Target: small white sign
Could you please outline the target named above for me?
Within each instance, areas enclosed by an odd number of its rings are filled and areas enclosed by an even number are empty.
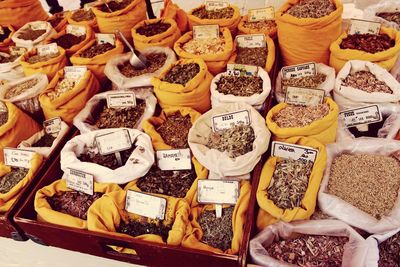
[[[50,43],[52,44],[42,45],[38,45],[37,48],[37,54],[40,56],[45,56],[51,54],[57,54],[59,52],[58,47],[56,43]]]
[[[273,6],[271,6],[269,7],[262,8],[256,9],[252,9],[248,10],[248,21],[250,22],[254,22],[266,20],[274,20],[275,18],[275,11]]]
[[[251,121],[250,116],[250,111],[248,110],[241,110],[235,112],[225,113],[213,116],[212,119],[212,127],[214,132],[222,131],[226,129],[229,129],[239,124],[250,125]]]
[[[341,119],[344,123],[347,128],[359,125],[375,123],[382,121],[382,115],[378,105],[371,105],[369,106],[368,106],[346,110],[339,113],[339,119]]]
[[[193,39],[212,39],[219,38],[219,25],[197,25],[193,26]]]
[[[117,130],[117,131],[101,135],[99,135],[95,137],[95,141],[99,150],[100,155],[106,155],[126,150],[131,148],[132,146],[131,138],[130,137],[129,132],[126,128],[121,130]]]
[[[306,105],[304,106],[322,104],[324,99],[325,93],[325,91],[320,89],[305,88],[288,86],[286,90],[285,102],[289,104],[298,105]]]
[[[78,80],[84,77],[84,76],[87,71],[87,67],[85,66],[68,66],[64,67],[64,78],[69,79]]]
[[[94,191],[94,179],[93,175],[77,170],[69,168],[67,169],[66,178],[66,183],[68,188],[90,195],[93,195]]]
[[[57,117],[50,119],[43,122],[44,129],[47,134],[52,134],[59,133],[61,130],[61,119],[60,117]]]
[[[255,48],[262,47],[266,47],[266,38],[264,34],[249,34],[247,35],[238,35],[235,40],[236,40],[237,45],[240,47]]]
[[[257,66],[250,65],[236,64],[227,64],[227,75],[232,76],[237,76],[235,77],[244,76],[258,76],[258,70]]]
[[[35,153],[36,152],[19,149],[13,148],[4,148],[3,153],[4,151],[4,157],[5,165],[30,169],[31,165],[31,161]]]
[[[107,107],[110,108],[116,108],[135,107],[136,105],[136,97],[134,93],[132,92],[128,92],[126,93],[113,93],[107,94]]]
[[[154,196],[147,194],[130,190],[128,190],[126,196],[125,210],[131,213],[135,214],[149,218],[154,219],[164,220],[165,216],[165,209],[166,211],[167,202],[165,198]]]
[[[374,34],[376,35],[380,33],[381,25],[381,23],[372,21],[361,20],[357,19],[351,19],[350,26],[348,32],[348,34]]]
[[[10,54],[10,56],[20,56],[26,53],[27,51],[27,49],[23,47],[10,46],[9,48]]]
[[[34,22],[30,23],[30,28],[35,31],[38,30],[46,30],[48,25],[48,23],[43,21],[36,21],[38,22]]]
[[[209,0],[205,1],[205,9],[208,11],[212,11],[225,8],[229,6],[229,4],[225,1],[220,1]]]
[[[235,205],[239,197],[239,181],[225,180],[200,179],[198,182],[198,202],[202,204],[226,204]]]
[[[66,32],[67,34],[71,34],[77,36],[81,36],[86,35],[86,28],[84,26],[74,25],[68,24],[66,28]]]
[[[190,149],[174,149],[170,150],[160,150],[156,151],[157,162],[160,169],[165,171],[168,170],[190,170],[192,169]]]
[[[275,157],[285,158],[289,159],[298,160],[304,160],[308,161],[315,162],[316,158],[318,154],[318,150],[311,147],[296,145],[282,142],[274,141],[272,143],[272,151],[271,155]]]
[[[116,35],[112,34],[96,33],[95,36],[97,44],[102,44],[109,43],[114,46],[115,44],[115,36]]]
[[[309,76],[315,76],[317,73],[316,67],[316,63],[312,62],[311,62],[309,63],[308,63],[283,67],[281,71],[283,79],[287,79],[304,77]]]

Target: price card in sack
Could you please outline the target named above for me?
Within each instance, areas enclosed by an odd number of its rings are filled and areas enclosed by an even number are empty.
[[[68,167],[66,174],[66,183],[68,188],[90,195],[94,195],[94,179],[93,175],[77,170],[69,168]]]
[[[322,104],[324,99],[325,93],[325,91],[320,89],[306,88],[288,86],[286,90],[285,101],[286,103],[296,105],[305,105],[303,106]]]
[[[171,170],[190,170],[192,169],[191,158],[191,154],[190,149],[173,149],[171,150],[159,150],[156,152],[156,156],[158,165],[159,168],[164,171]]]
[[[61,119],[60,117],[57,117],[50,119],[43,122],[44,129],[47,134],[56,134],[60,132],[61,130]]]
[[[316,158],[318,154],[318,150],[311,147],[297,145],[283,142],[273,141],[272,144],[272,148],[271,155],[275,157],[285,158],[290,159],[297,160],[310,161],[315,162]]]
[[[193,26],[193,39],[214,39],[219,38],[219,25],[197,25]]]
[[[50,43],[52,44],[42,45],[38,45],[37,48],[37,54],[40,56],[45,56],[51,54],[57,54],[59,52],[58,47],[56,43]]]
[[[248,35],[240,35],[236,36],[235,40],[236,44],[240,47],[255,48],[262,47],[266,47],[266,38],[264,34],[250,34]]]
[[[107,107],[110,108],[118,108],[135,107],[136,105],[136,98],[135,93],[131,92],[127,92],[125,93],[111,93],[107,94]]]
[[[126,194],[125,210],[131,213],[135,214],[149,218],[154,219],[164,220],[166,211],[167,201],[165,198],[159,197],[144,193],[128,190]]]
[[[348,29],[348,34],[374,34],[376,35],[380,33],[381,25],[381,23],[372,21],[363,20],[355,19],[351,19],[350,24],[349,31]]]
[[[74,25],[68,24],[66,27],[66,32],[67,34],[71,34],[77,36],[81,36],[86,35],[86,28],[84,26]]]
[[[84,77],[84,76],[87,71],[87,67],[85,66],[66,66],[68,67],[64,67],[64,78],[69,79],[75,80],[79,80]]]
[[[116,35],[112,34],[96,33],[95,36],[97,44],[102,44],[109,43],[114,46],[115,46],[115,36]]]
[[[5,165],[11,166],[13,167],[17,167],[30,169],[31,165],[31,161],[35,153],[35,152],[31,151],[13,148],[4,148],[3,153],[4,151],[4,157]]]
[[[214,132],[222,131],[233,127],[236,125],[241,124],[246,125],[250,125],[251,123],[250,111],[248,110],[240,110],[240,111],[225,113],[220,114],[212,116],[212,128]]]
[[[275,11],[273,6],[268,7],[255,9],[249,9],[248,12],[248,21],[251,22],[256,22],[266,20],[274,20],[275,18]]]
[[[317,74],[316,63],[312,62],[308,62],[310,63],[298,64],[300,65],[294,65],[281,68],[281,72],[283,79],[287,79],[304,77],[309,76],[314,76]]]
[[[341,119],[344,123],[347,128],[352,127],[359,125],[367,125],[373,123],[381,122],[383,119],[381,112],[378,106],[379,105],[369,105],[371,106],[366,106],[358,108],[350,109],[339,112],[339,119]]]
[[[117,130],[117,131],[105,134],[99,135],[95,137],[95,141],[99,150],[100,155],[108,155],[114,153],[123,151],[131,148],[132,144],[129,132],[126,128],[121,130]]]
[[[35,31],[38,30],[46,30],[48,26],[48,23],[44,21],[35,21],[37,22],[33,22],[29,24],[30,28]]]
[[[257,66],[240,64],[227,64],[227,75],[230,76],[238,76],[236,77],[243,76],[258,76],[258,70]]]
[[[225,8],[229,6],[228,2],[219,0],[208,0],[206,1],[205,2],[205,9],[208,11],[212,11]]]

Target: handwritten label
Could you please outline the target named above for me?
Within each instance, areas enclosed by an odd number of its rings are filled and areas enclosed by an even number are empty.
[[[64,78],[69,79],[78,80],[82,78],[84,78],[83,77],[87,71],[87,67],[85,66],[66,66],[68,67],[64,67]]]
[[[229,4],[227,2],[223,1],[217,1],[207,0],[209,1],[205,1],[205,9],[208,11],[212,11],[225,8],[229,6]]]
[[[101,135],[99,135],[95,137],[95,141],[99,150],[100,155],[106,155],[126,150],[131,148],[132,146],[131,138],[130,137],[129,132],[126,128],[121,130],[117,130],[117,131]]]
[[[272,143],[272,156],[277,157],[290,159],[297,160],[310,161],[315,162],[316,158],[318,154],[318,150],[311,147],[296,145],[282,142],[274,141]]]
[[[308,63],[283,67],[281,71],[283,79],[297,78],[302,77],[310,76],[314,76],[317,74],[316,67],[316,63],[312,62],[311,62],[309,63]]]
[[[323,103],[324,98],[325,94],[325,91],[320,89],[313,89],[309,88],[293,87],[289,86],[286,90],[285,102],[289,104],[300,105],[304,105],[306,106],[311,105],[315,105]]]
[[[81,36],[86,35],[86,28],[84,26],[74,25],[69,24],[66,28],[66,32],[67,34],[71,34],[77,36]]]
[[[66,183],[68,188],[90,195],[93,195],[94,191],[94,179],[93,175],[77,170],[69,168],[67,170],[66,179]]]
[[[57,54],[59,51],[56,43],[50,43],[52,44],[42,45],[37,46],[37,53],[39,56],[43,56],[51,54]]]
[[[238,35],[235,40],[236,40],[237,45],[240,47],[254,48],[261,47],[265,47],[266,45],[266,38],[264,34],[251,34],[247,35]]]
[[[36,31],[37,30],[46,30],[48,25],[48,23],[43,21],[36,21],[38,22],[33,22],[29,24],[31,29]]]
[[[266,20],[273,20],[275,17],[275,11],[273,6],[271,6],[269,7],[256,9],[252,9],[248,10],[248,21],[250,22],[254,22]]]
[[[172,150],[158,150],[156,153],[157,160],[158,166],[161,170],[188,170],[192,169],[190,149],[174,149]]]
[[[241,110],[241,111],[226,113],[221,114],[213,116],[212,119],[212,127],[214,132],[223,131],[221,130],[229,129],[236,125],[241,124],[246,125],[250,125],[251,121],[250,116],[250,111],[248,110]]]
[[[60,132],[61,130],[61,119],[60,117],[57,117],[50,119],[43,122],[44,129],[47,134],[51,134]]]
[[[359,125],[375,123],[382,121],[382,115],[378,105],[369,105],[371,106],[359,107],[361,108],[350,109],[343,111],[339,112],[339,117],[344,123],[347,128]]]
[[[198,202],[204,204],[228,204],[232,205],[236,204],[239,196],[239,181],[225,180],[199,179],[198,182]]]
[[[381,27],[381,23],[372,21],[361,20],[357,19],[351,19],[349,30],[348,29],[348,34],[368,34],[366,33],[373,34],[379,34]]]
[[[236,64],[227,64],[227,75],[234,76],[257,76],[258,72],[258,70],[257,66],[250,65]]]
[[[97,44],[102,44],[109,43],[114,46],[115,44],[115,36],[114,34],[110,34],[96,33],[95,36]]]
[[[12,56],[20,56],[27,52],[27,49],[23,47],[10,46],[9,49],[11,57]]]
[[[126,196],[125,210],[132,213],[149,218],[153,219],[157,219],[164,220],[165,216],[165,212],[167,204],[167,202],[165,198],[154,196],[147,194],[130,190],[128,190]]]
[[[5,165],[16,167],[20,167],[29,169],[31,166],[31,161],[35,153],[35,152],[20,149],[10,148],[4,148],[3,153],[4,151],[4,157]]]
[[[210,39],[219,38],[219,25],[195,25],[197,26],[193,26],[193,39]]]
[[[113,93],[107,94],[107,104],[108,108],[116,108],[135,107],[136,105],[136,97],[134,93],[132,92],[128,92],[126,93]]]

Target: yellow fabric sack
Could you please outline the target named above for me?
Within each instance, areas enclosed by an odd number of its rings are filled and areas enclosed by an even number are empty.
[[[207,71],[207,66],[202,59],[183,59],[172,64],[168,67],[157,77],[153,77],[151,81],[154,87],[154,91],[161,107],[164,109],[170,106],[190,107],[201,113],[208,111],[211,107],[210,92],[210,87],[213,76]],[[184,86],[180,84],[172,84],[161,80],[172,67],[178,64],[188,64],[190,63],[195,63],[199,65],[200,69],[199,73]]]
[[[1,42],[0,43],[0,52],[10,53],[9,52],[9,46],[13,45],[13,42],[11,38],[12,36],[15,32],[14,28],[10,25],[6,25],[8,26],[3,26],[3,28],[8,28],[10,31],[10,33],[8,37]]]
[[[248,21],[248,15],[244,15],[246,16],[243,16],[238,25],[238,29],[239,33],[237,34],[263,34],[272,38],[275,38],[277,34],[277,29],[276,24],[274,27],[268,28],[265,27],[261,29],[255,29],[249,28],[244,26],[244,23]]]
[[[60,32],[66,29],[66,27],[68,23],[68,18],[70,15],[70,11],[64,11],[66,12],[57,13],[47,19],[47,22],[51,23],[51,21],[55,20],[61,17],[62,18],[60,22],[54,27],[53,27],[56,32]]]
[[[37,55],[37,49],[35,48],[28,52],[23,55],[20,60],[25,76],[29,76],[37,73],[41,73],[46,75],[50,81],[56,74],[59,70],[64,68],[68,64],[68,60],[66,57],[66,52],[62,47],[58,47],[59,52],[60,54],[56,57],[50,59],[44,62],[30,63],[27,61],[31,56]]]
[[[0,25],[8,25],[10,24],[17,29],[21,28],[23,26],[27,23],[33,21],[45,21],[48,17],[47,12],[43,8],[41,2],[38,0],[5,0],[0,2]]]
[[[198,7],[193,9],[188,13],[189,25],[190,30],[192,30],[194,25],[218,25],[221,27],[225,27],[229,29],[233,35],[235,35],[237,31],[237,27],[241,19],[240,11],[238,7],[234,5],[229,5],[229,7],[233,8],[234,12],[231,18],[217,19],[202,19],[191,14],[196,10],[205,7],[205,5],[202,5]]]
[[[314,212],[317,202],[319,188],[325,169],[327,156],[325,147],[326,146],[314,139],[305,137],[293,137],[286,140],[287,143],[310,147],[318,150],[318,154],[314,163],[311,174],[309,178],[308,186],[304,196],[301,202],[301,206],[290,209],[282,209],[276,206],[273,201],[268,198],[267,189],[270,185],[277,161],[278,161],[278,157],[270,157],[264,165],[261,174],[257,192],[257,201],[260,208],[257,217],[257,228],[261,230],[270,225],[280,220],[283,221],[288,222],[308,219]]]
[[[264,68],[269,74],[271,71],[275,61],[275,46],[274,42],[270,37],[266,35],[266,43],[268,51],[267,55],[266,64]],[[237,56],[236,49],[236,43],[234,46],[234,51],[228,62],[228,64],[234,64]]]
[[[176,23],[173,19],[165,18],[158,18],[154,19],[145,20],[137,24],[132,29],[132,36],[135,46],[135,47],[139,52],[148,47],[155,46],[168,47],[173,48],[174,44],[181,36],[180,31]],[[146,25],[154,24],[159,22],[169,24],[170,26],[165,32],[151,36],[147,36],[137,33],[138,29]]]
[[[47,198],[66,192],[75,191],[68,188],[65,179],[59,179],[49,185],[42,188],[36,192],[34,202],[35,211],[37,212],[37,219],[38,221],[50,223],[79,229],[87,229],[87,221],[80,218],[68,214],[53,210],[47,200]],[[107,183],[98,183],[94,182],[94,192],[106,194],[112,192],[119,191],[123,191],[117,184]],[[96,200],[89,209],[98,201],[102,198]]]
[[[225,71],[228,61],[233,51],[233,43],[232,36],[230,32],[227,28],[223,28],[219,30],[222,34],[225,41],[225,46],[223,52],[215,54],[207,54],[197,55],[189,53],[182,49],[183,45],[189,41],[193,39],[193,32],[191,31],[186,33],[174,43],[174,50],[180,58],[188,59],[199,58],[204,60],[211,74],[216,75],[224,71]]]
[[[65,123],[72,124],[74,118],[85,106],[87,101],[100,90],[100,85],[97,79],[89,69],[72,90],[64,93],[52,101],[48,95],[48,93],[54,90],[59,81],[63,80],[64,74],[64,70],[60,70],[51,81],[45,91],[40,94],[39,101],[44,113],[46,119],[50,119],[59,116]],[[26,138],[22,140],[28,139]]]
[[[186,12],[183,10],[177,5],[172,2],[172,0],[164,0],[164,7],[165,8],[161,9],[160,16],[162,18],[170,18],[174,20],[176,22],[181,33],[187,32],[189,27],[188,22],[188,18]]]
[[[242,242],[244,231],[244,225],[247,220],[247,212],[249,204],[251,191],[251,184],[247,181],[241,181],[239,198],[234,208],[232,219],[232,225],[233,235],[231,248],[225,251],[210,246],[200,241],[203,235],[203,232],[197,220],[203,211],[208,210],[215,210],[215,205],[202,205],[197,202],[197,191],[194,198],[194,206],[191,210],[190,222],[188,225],[186,234],[182,242],[183,247],[208,251],[216,253],[236,254],[238,253]],[[223,209],[229,205],[223,205]]]
[[[93,7],[93,11],[97,19],[98,26],[101,33],[114,33],[118,28],[126,38],[131,39],[131,29],[138,23],[143,20],[147,19],[147,11],[146,4],[145,0],[133,0],[129,5],[122,9],[111,13],[101,11],[100,8],[103,5]]]
[[[329,97],[325,97],[324,102],[328,104],[330,108],[328,115],[321,119],[313,122],[305,127],[300,127],[280,128],[272,119],[273,115],[277,113],[288,105],[287,103],[281,103],[273,107],[268,113],[266,117],[266,123],[268,128],[273,134],[273,140],[284,141],[290,137],[301,136],[313,138],[324,144],[334,143],[336,139],[336,135],[338,124],[338,117],[339,109],[337,104]]]
[[[163,222],[168,225],[172,224],[172,228],[169,232],[166,243],[162,240],[161,236],[153,234],[146,234],[134,237],[126,234],[116,232],[116,230],[120,224],[121,220],[127,222],[128,219],[135,220],[146,220],[151,223],[153,220],[134,214],[125,211],[125,203],[127,191],[123,190],[117,192],[113,192],[104,196],[98,201],[96,201],[88,211],[88,229],[91,231],[99,232],[121,237],[127,237],[145,241],[166,244],[176,246],[180,245],[185,233],[188,222],[188,218],[190,210],[188,203],[185,200],[176,198],[161,196],[167,200],[167,205],[165,213],[165,218]],[[122,253],[134,253],[132,249],[127,248],[117,247],[116,250]]]
[[[332,0],[336,7],[336,10],[328,15],[321,18],[297,18],[286,13],[289,8],[299,2],[301,0],[288,0],[277,12],[275,17],[277,25],[277,32],[284,65],[293,65],[312,61],[314,62],[328,64],[329,60],[329,45],[333,42],[340,36],[342,29],[342,20],[343,6],[340,0]]]
[[[29,116],[10,102],[4,102],[8,110],[8,119],[6,123],[0,126],[0,162],[4,162],[3,148],[8,147],[17,147],[18,144],[25,140],[29,138],[33,135],[41,130],[41,126]]]
[[[120,40],[116,39],[115,46],[116,47],[104,53],[91,58],[84,58],[80,56],[80,54],[91,47],[96,44],[96,40],[92,40],[84,46],[76,53],[69,59],[73,65],[77,65],[86,66],[96,77],[100,83],[106,82],[107,78],[104,72],[105,66],[108,61],[123,53],[124,46]]]
[[[93,16],[93,19],[85,21],[76,21],[73,19],[73,15],[76,11],[68,14],[67,17],[68,24],[80,25],[87,26],[91,27],[92,29],[97,31],[98,30],[98,26],[96,16]],[[94,10],[92,9],[91,9],[92,11]],[[81,8],[80,10],[82,10]],[[77,11],[79,11],[78,9]]]
[[[347,61],[352,60],[358,60],[369,61],[377,64],[389,71],[394,67],[400,51],[400,32],[399,32],[392,28],[381,27],[380,34],[385,34],[389,36],[392,40],[395,40],[395,46],[387,50],[380,52],[374,53],[374,54],[354,49],[341,49],[340,45],[343,39],[347,38],[347,32],[342,33],[342,35],[330,45],[330,50],[331,52],[329,65],[335,69],[336,73],[340,71]]]
[[[31,163],[31,167],[25,177],[14,186],[9,192],[5,193],[0,193],[0,213],[4,213],[8,211],[12,205],[18,198],[20,193],[33,179],[38,170],[42,164],[43,158],[40,154],[35,153],[32,158]],[[11,171],[11,167],[1,164],[0,165],[0,177],[2,177]]]

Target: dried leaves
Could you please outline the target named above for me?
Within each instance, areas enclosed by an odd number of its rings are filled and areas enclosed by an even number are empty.
[[[160,34],[168,30],[171,26],[169,23],[163,23],[161,20],[154,23],[148,24],[146,24],[138,28],[136,31],[138,34],[143,35],[147,37],[153,36],[159,34]]]
[[[152,53],[147,55],[146,54],[147,62],[147,67],[143,69],[135,69],[128,61],[118,66],[119,71],[126,77],[130,78],[139,76],[148,73],[153,73],[158,70],[164,65],[167,58],[166,54],[162,53]]]
[[[5,99],[9,99],[19,95],[25,92],[29,89],[37,85],[39,81],[38,79],[31,79],[26,81],[25,81],[18,84],[8,89],[4,96]]]
[[[287,10],[287,13],[295,17],[300,18],[320,18],[328,15],[336,10],[335,6],[331,0],[300,0],[297,4],[293,5],[290,9]]]
[[[163,224],[162,221],[157,220],[155,223],[151,223],[143,221],[131,220],[129,218],[128,222],[121,220],[120,224],[117,228],[116,230],[117,232],[127,234],[134,237],[146,234],[152,234],[161,236],[164,242],[166,242],[168,238],[169,232],[172,228],[172,226]]]
[[[379,245],[379,266],[382,267],[396,267],[400,266],[400,232],[397,233],[385,241],[380,244]]]
[[[277,113],[272,116],[272,120],[277,123],[279,127],[283,128],[298,127],[303,127],[308,125],[315,121],[319,120],[325,117],[329,112],[329,105],[325,103],[323,104],[314,105],[308,106],[304,106],[288,105]]]
[[[179,84],[184,85],[191,80],[198,74],[200,70],[200,66],[196,63],[190,63],[186,64],[177,64],[172,67],[165,75],[161,80],[170,83]]]
[[[183,116],[179,113],[173,114],[168,116],[165,122],[162,123],[156,130],[160,135],[165,143],[176,149],[188,148],[188,135],[189,131],[192,126],[190,115]]]
[[[253,48],[243,47],[238,47],[237,50],[237,56],[235,60],[235,64],[253,65],[265,68],[268,54],[268,50],[267,47],[257,47]]]
[[[380,13],[376,13],[376,16],[380,17],[388,21],[393,22],[400,26],[400,12],[378,12]]]
[[[247,97],[251,96],[255,94],[261,94],[263,90],[263,80],[258,76],[238,76],[240,77],[234,76],[222,75],[216,83],[217,87],[216,90],[220,93],[226,95],[231,94],[237,96],[243,96]]]
[[[321,73],[317,73],[316,75],[312,76],[306,76],[295,78],[286,79],[282,79],[282,88],[285,93],[286,91],[286,87],[290,86],[292,87],[313,88],[317,88],[325,81],[327,77],[325,74]]]
[[[91,162],[111,169],[114,170],[120,167],[118,163],[118,161],[115,155],[116,154],[103,155],[90,151],[89,151],[85,154],[81,154],[78,158],[80,161],[85,162]],[[124,166],[132,153],[134,149],[134,147],[130,148],[132,149],[125,150],[120,152],[122,163]]]
[[[80,54],[80,57],[85,58],[92,58],[98,55],[104,54],[106,52],[115,48],[115,46],[107,42],[108,43],[100,44],[96,44],[85,50]]]
[[[32,147],[51,147],[53,143],[56,138],[55,136],[45,133],[39,140],[32,144]]]
[[[4,125],[8,120],[8,111],[4,111],[6,112],[0,110],[0,126]]]
[[[3,194],[7,193],[23,179],[27,174],[29,170],[30,169],[25,168],[11,167],[11,171],[0,178],[0,193]]]
[[[0,64],[6,63],[13,62],[19,57],[17,56],[12,56],[8,55],[6,56],[0,55]]]
[[[374,35],[376,34],[352,34],[343,39],[340,45],[340,49],[352,49],[359,50],[374,54],[383,51],[387,50],[395,45],[395,40],[391,39],[388,35],[384,34]]]
[[[275,20],[260,20],[262,21],[252,22],[246,21],[243,23],[243,27],[245,28],[257,30],[273,29],[277,27]]]
[[[94,19],[95,17],[95,16],[91,9],[90,9],[87,11],[83,9],[81,9],[73,13],[71,17],[72,19],[73,20],[77,22],[86,21],[90,21]]]
[[[370,72],[368,71],[357,71],[357,72],[350,74],[343,80],[342,85],[352,87],[357,89],[362,90],[368,93],[378,92],[390,94],[393,94],[393,92],[387,84],[383,81],[378,80],[376,76]]]
[[[201,19],[223,19],[232,18],[232,17],[234,13],[234,9],[231,7],[221,8],[223,9],[209,10],[211,11],[206,10],[205,6],[203,6],[196,9],[192,12],[192,15],[197,17]]]
[[[217,54],[223,52],[225,47],[225,41],[221,36],[220,38],[202,39],[193,39],[184,44],[182,47],[183,50],[194,55],[213,54]]]

